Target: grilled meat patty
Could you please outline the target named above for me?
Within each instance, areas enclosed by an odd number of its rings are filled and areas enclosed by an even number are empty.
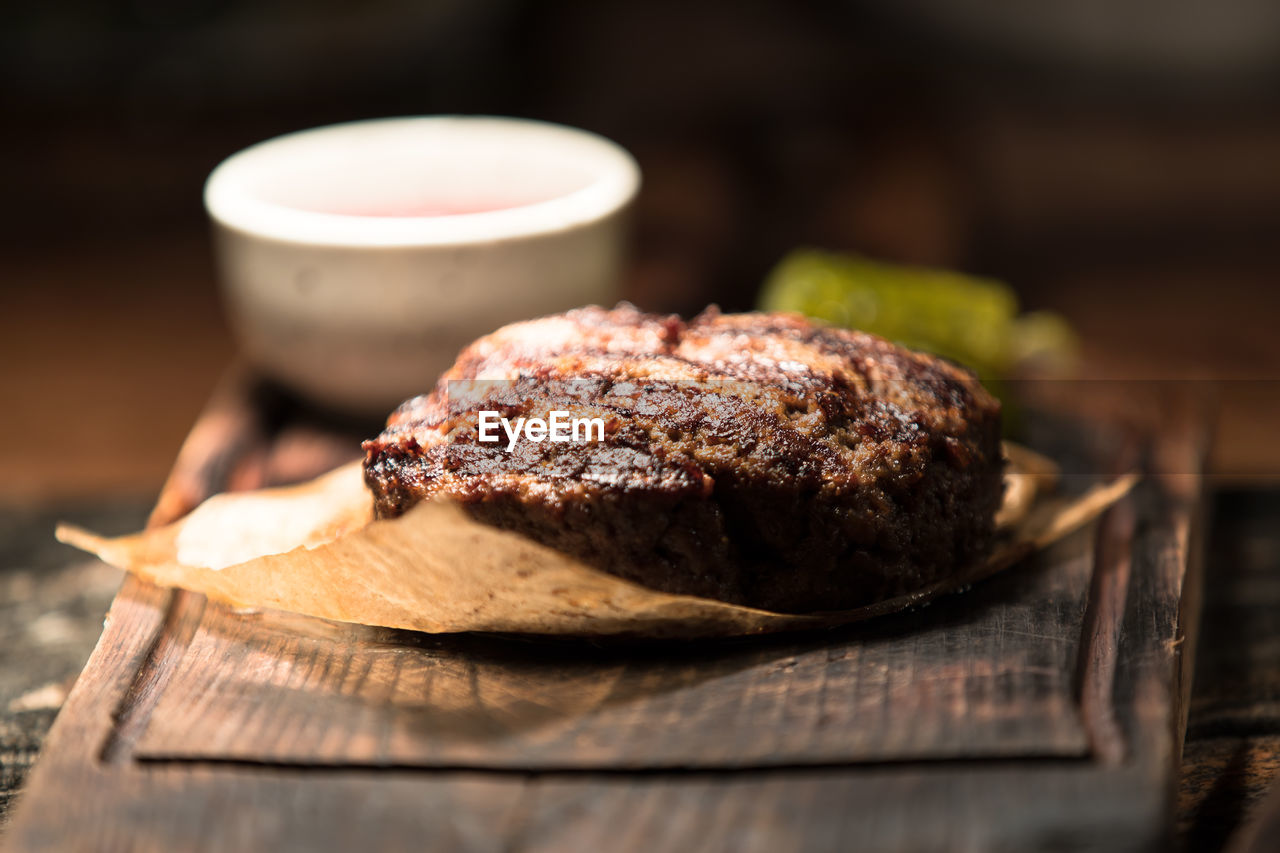
[[[477,519],[530,537],[611,573],[652,588],[789,612],[852,608],[916,590],[962,568],[988,550],[1003,489],[999,404],[964,370],[865,333],[816,325],[795,314],[722,315],[713,308],[691,321],[643,313],[626,304],[611,310],[592,307],[504,327],[468,346],[430,394],[410,399],[395,410],[379,438],[366,442],[365,476],[379,517],[396,517],[421,500],[439,496],[459,501]],[[560,410],[604,421],[604,439],[569,442],[480,440],[480,412],[488,410],[512,421]]]

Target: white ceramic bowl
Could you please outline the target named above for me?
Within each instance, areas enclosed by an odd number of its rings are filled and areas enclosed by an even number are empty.
[[[205,186],[205,205],[212,219],[227,311],[243,351],[257,367],[321,403],[353,411],[386,410],[410,395],[427,391],[465,343],[506,323],[588,304],[611,304],[617,297],[623,245],[622,217],[639,186],[639,169],[631,156],[613,142],[580,130],[528,120],[480,117],[414,117],[357,122],[298,132],[260,143],[229,158],[215,169]]]

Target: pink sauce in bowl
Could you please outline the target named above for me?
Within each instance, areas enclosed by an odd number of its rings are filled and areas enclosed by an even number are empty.
[[[415,218],[447,217],[488,213],[526,206],[538,201],[509,201],[477,200],[469,202],[456,201],[452,202],[431,201],[409,202],[393,205],[346,206],[336,205],[329,207],[322,206],[308,207],[312,212],[355,217]]]

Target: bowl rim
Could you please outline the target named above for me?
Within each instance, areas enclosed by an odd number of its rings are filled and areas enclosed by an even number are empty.
[[[404,247],[476,244],[555,233],[599,221],[628,206],[640,187],[640,168],[630,153],[614,142],[592,132],[534,119],[475,115],[434,115],[380,118],[339,123],[289,133],[259,142],[228,157],[211,172],[204,186],[204,206],[217,224],[243,233],[298,244],[344,247]],[[513,141],[559,146],[594,173],[587,185],[562,195],[525,205],[473,213],[416,217],[366,216],[308,210],[260,198],[253,191],[254,178],[269,170],[270,163],[301,149],[321,147],[328,141],[349,140],[363,131],[416,133],[428,126],[436,133],[453,131],[510,134]]]

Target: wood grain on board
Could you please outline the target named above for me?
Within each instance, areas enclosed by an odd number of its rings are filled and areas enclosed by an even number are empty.
[[[5,841],[14,849],[399,849],[833,849],[856,842],[864,849],[1157,848],[1166,840],[1185,711],[1189,641],[1195,624],[1199,437],[1171,423],[1151,448],[1151,477],[1102,521],[1011,572],[920,610],[833,632],[705,644],[633,646],[461,635],[437,637],[331,623],[278,613],[237,614],[188,592],[163,590],[129,578],[116,599],[102,640],[51,733]],[[260,421],[255,406],[228,407],[224,399],[211,410],[231,414],[218,429],[195,430],[173,477],[190,497],[161,503],[160,522],[218,484],[187,476],[201,466],[246,487],[270,480],[282,435],[299,433],[284,420]],[[1088,430],[1059,430],[1044,442],[1076,457],[1069,471],[1103,473],[1115,453]]]
[[[1074,672],[1091,569],[1087,533],[1024,568],[1016,580],[1002,579],[887,624],[797,638],[716,642],[586,646],[580,641],[420,635],[269,614],[243,617],[207,604],[151,716],[134,754],[145,759],[263,760],[275,763],[539,768],[722,768],[975,757],[1083,756],[1090,747],[1075,696]]]

